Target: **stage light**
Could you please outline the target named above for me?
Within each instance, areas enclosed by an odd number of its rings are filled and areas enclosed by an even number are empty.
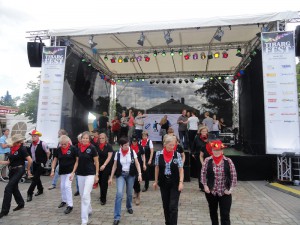
[[[202,60],[206,59],[206,54],[203,52],[202,52],[200,57],[201,57]]]
[[[91,67],[93,65],[90,63],[89,62],[88,67]]]
[[[212,53],[209,53],[207,57],[209,58],[207,59],[213,59],[213,57]]]
[[[210,80],[213,80],[215,78],[211,77],[210,76]]]
[[[195,75],[194,80],[197,80],[198,78],[198,76],[196,76]]]
[[[214,39],[221,42],[221,38],[223,37],[224,33],[224,31],[220,28],[222,27],[219,27],[214,37]]]
[[[184,54],[183,53],[182,49],[180,49],[179,48],[178,53],[180,56]]]
[[[166,55],[166,53],[164,49],[162,52],[162,56],[165,57]]]
[[[162,84],[165,84],[165,80],[162,80]]]
[[[215,52],[214,54],[214,58],[219,58],[220,54],[219,52]]]
[[[123,59],[121,55],[118,59],[118,63],[122,63],[123,61]]]
[[[143,78],[140,80],[143,82],[146,80]]]
[[[130,62],[135,62],[135,57],[133,55],[130,59]]]
[[[174,52],[173,48],[170,52],[170,55],[173,56],[174,56]]]
[[[112,57],[111,59],[111,63],[115,63],[116,61],[116,57]]]
[[[180,85],[182,83],[182,79],[179,79],[178,83],[179,81]]]
[[[228,58],[228,54],[227,51],[223,51],[222,56],[224,58]]]
[[[127,81],[125,80],[124,78],[122,81],[123,83]]]
[[[193,83],[194,83],[194,79],[190,78],[190,82]]]
[[[143,34],[143,32],[142,32],[138,41],[137,42],[138,45],[143,46],[144,44],[145,36]]]
[[[130,60],[129,59],[127,55],[126,58],[125,56],[123,62],[126,63]]]
[[[176,84],[176,79],[173,79],[173,84]]]
[[[84,58],[82,58],[81,62],[85,63],[86,62],[88,61]]]
[[[149,62],[150,61],[150,57],[146,55],[144,58],[146,62]]]
[[[93,41],[94,36],[92,35],[91,34],[89,41],[90,48],[93,48],[98,44]]]
[[[155,57],[157,57],[157,53],[158,54],[157,50],[154,50],[153,55]]]
[[[116,81],[119,83],[122,81],[119,79]]]
[[[203,80],[206,78],[203,76],[200,78]]]
[[[189,60],[190,56],[189,52],[188,54],[184,55],[185,60]]]
[[[198,54],[196,53],[193,54],[193,59],[196,60],[198,59]]]
[[[189,82],[188,79],[184,79],[185,83],[188,83]]]
[[[242,47],[238,46],[236,56],[239,57],[243,57],[244,56],[241,52],[241,48]]]
[[[229,78],[229,76],[226,76],[225,79],[228,80]]]
[[[170,84],[172,82],[169,80],[167,80],[167,84]]]
[[[157,84],[161,81],[159,80],[160,79],[156,80],[156,84]]]
[[[150,80],[150,84],[153,84],[155,81],[154,80]]]
[[[131,78],[130,77],[129,82],[133,82],[133,79]]]
[[[218,80],[221,80],[223,78],[220,76],[219,75]]]
[[[233,79],[230,81],[234,84],[236,80],[234,79]]]
[[[245,71],[244,70],[240,70],[240,74],[243,75],[245,74]]]
[[[136,58],[137,62],[143,61],[142,60],[142,56],[141,55],[137,57]]]
[[[139,79],[137,77],[136,81],[139,82]]]
[[[108,61],[108,58],[107,53],[104,57],[104,60],[107,61]]]
[[[167,45],[168,45],[173,42],[173,40],[170,36],[170,31],[164,31],[164,37]]]

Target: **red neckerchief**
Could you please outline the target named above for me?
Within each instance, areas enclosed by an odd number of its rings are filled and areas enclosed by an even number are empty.
[[[208,155],[212,155],[212,149],[210,143],[206,143],[206,151],[210,154]]]
[[[39,141],[39,138],[37,141],[33,141],[32,143],[35,147]]]
[[[137,143],[136,145],[131,144],[130,148],[134,150],[136,153],[137,155],[139,151],[139,147]]]
[[[98,139],[99,138],[95,137],[93,139],[94,143],[97,143]]]
[[[13,146],[10,148],[11,152],[11,154],[13,154],[20,148],[21,144],[20,144]]]
[[[165,147],[163,150],[163,156],[166,163],[169,163],[172,159],[174,154],[174,150],[172,151],[167,151]]]
[[[148,141],[148,139],[142,139],[141,142],[142,147],[145,147]]]
[[[207,142],[208,136],[206,135],[204,136],[200,134],[200,139],[205,142]]]
[[[104,149],[105,144],[106,146],[106,142],[102,143],[101,144],[100,142],[99,147],[102,152]]]
[[[65,147],[62,147],[61,145],[61,151],[63,155],[67,154],[67,150],[68,151],[70,147],[70,143],[67,143],[69,144]]]
[[[178,144],[177,143],[174,147],[174,152],[177,151]]]
[[[79,141],[77,146],[79,147],[77,148],[81,148],[82,145]]]
[[[125,150],[124,151],[121,147],[121,152],[123,156],[123,157],[128,153],[129,149]]]
[[[92,144],[88,143],[87,145],[81,144],[80,149],[82,153]]]
[[[223,154],[221,154],[221,155],[217,157],[213,155],[212,156],[213,159],[216,165],[220,165],[219,164],[223,158]]]

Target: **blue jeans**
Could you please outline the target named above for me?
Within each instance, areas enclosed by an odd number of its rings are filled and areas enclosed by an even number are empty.
[[[55,170],[55,174],[53,180],[52,181],[52,185],[56,187],[58,179],[59,179],[59,165],[57,165]]]
[[[76,191],[79,192],[78,178],[77,174],[76,176],[75,174],[76,182]]]
[[[126,208],[128,209],[132,209],[132,195],[135,176],[130,176],[128,172],[122,172],[122,175],[117,178],[116,181],[116,187],[117,189],[115,202],[114,213],[114,220],[120,220],[121,216],[121,208],[123,195],[125,183],[126,185],[126,196],[127,194],[126,203]]]

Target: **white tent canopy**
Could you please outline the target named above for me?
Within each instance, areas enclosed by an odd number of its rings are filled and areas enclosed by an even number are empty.
[[[260,40],[256,34],[262,31],[262,27],[266,31],[278,30],[279,22],[283,23],[286,21],[299,17],[298,12],[286,11],[288,12],[282,12],[226,17],[220,17],[202,18],[186,20],[136,24],[119,25],[95,27],[76,29],[55,29],[49,30],[48,35],[54,37],[58,40],[67,40],[74,52],[90,61],[94,67],[115,78],[142,77],[146,78],[155,77],[174,77],[210,75],[232,75],[247,65],[254,50],[260,46]],[[169,33],[173,41],[167,45],[164,34]],[[143,46],[137,44],[142,33],[145,36]],[[220,57],[216,58],[208,59],[208,55],[220,52]],[[221,41],[216,40],[214,37],[222,29]],[[127,57],[134,58],[134,62],[125,63],[123,59]],[[97,45],[92,49],[89,42],[91,38]],[[239,47],[241,48],[242,57],[235,56]],[[226,59],[221,56],[224,51],[229,55]],[[150,62],[145,62],[145,56],[150,56]],[[158,52],[157,58],[153,56],[154,50]],[[205,54],[206,58],[201,60],[200,54]],[[184,56],[190,54],[190,59],[186,60]],[[116,57],[116,62],[112,63],[110,59]],[[119,58],[123,60],[122,64],[117,62]],[[141,61],[136,60],[139,56],[143,57]],[[194,54],[198,54],[198,58],[193,59]],[[166,56],[162,56],[163,51],[166,51]],[[169,55],[173,49],[174,56]],[[181,49],[183,54],[179,55]]]

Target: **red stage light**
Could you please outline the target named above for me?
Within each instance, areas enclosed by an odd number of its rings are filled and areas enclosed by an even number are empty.
[[[116,62],[116,58],[114,57],[111,58],[111,63],[115,63]]]
[[[241,75],[239,71],[236,76],[239,77],[241,77]]]
[[[185,54],[187,55],[184,55],[185,60],[189,60],[190,56],[190,54]]]
[[[234,84],[236,80],[234,79],[233,79],[230,81]]]
[[[150,57],[148,56],[146,56],[144,57],[146,62],[149,62],[150,61]]]
[[[228,58],[228,54],[225,50],[222,54],[223,56],[223,58]]]

